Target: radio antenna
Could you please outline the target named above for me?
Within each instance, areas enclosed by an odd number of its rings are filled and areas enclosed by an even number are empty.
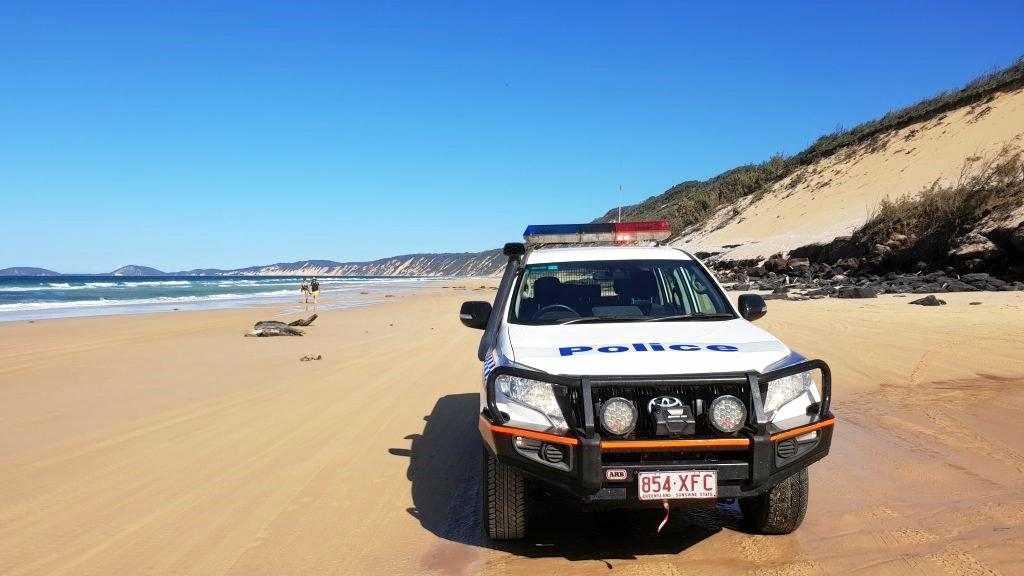
[[[620,183],[619,188],[620,203],[618,207],[618,214],[616,222],[618,223],[622,221],[622,215],[621,217],[622,207],[621,203],[622,199],[622,186]]]

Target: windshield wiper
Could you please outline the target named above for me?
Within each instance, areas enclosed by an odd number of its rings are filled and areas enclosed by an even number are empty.
[[[711,320],[734,319],[734,315],[726,313],[714,313],[712,314],[705,314],[675,315],[649,318],[645,318],[644,321],[650,322],[671,321],[700,321]]]
[[[619,316],[590,316],[567,319],[556,323],[562,325],[581,323],[608,322],[631,322],[644,321],[647,319],[643,317]]]

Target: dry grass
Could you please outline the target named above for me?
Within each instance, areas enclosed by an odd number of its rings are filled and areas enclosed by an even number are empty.
[[[885,200],[879,205],[870,219],[854,235],[855,240],[868,246],[886,243],[896,235],[907,236],[906,247],[892,256],[895,261],[924,260],[943,260],[959,239],[972,230],[985,218],[1007,214],[1024,203],[1024,165],[1020,151],[1005,147],[996,157],[981,165],[974,157],[965,161],[957,182],[946,185],[935,183],[918,195],[903,197],[894,201]]]

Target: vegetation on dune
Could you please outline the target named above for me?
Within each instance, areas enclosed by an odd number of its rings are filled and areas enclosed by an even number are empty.
[[[957,90],[945,92],[910,106],[890,112],[880,118],[821,137],[806,149],[793,156],[776,156],[763,163],[741,166],[704,181],[687,181],[676,185],[661,194],[634,205],[621,207],[622,219],[667,219],[677,234],[709,217],[722,206],[749,195],[764,193],[773,185],[801,168],[848,147],[871,142],[882,134],[939,116],[957,108],[993,99],[997,92],[1011,90],[1024,86],[1024,57],[1009,67],[978,78]],[[612,209],[597,221],[611,221],[618,217],[618,209]]]
[[[884,252],[889,265],[899,266],[919,261],[936,262],[946,260],[985,219],[1001,219],[1024,204],[1024,163],[1020,152],[1005,147],[994,159],[978,166],[976,158],[966,161],[956,182],[944,185],[936,182],[917,196],[905,196],[895,200],[883,200],[869,220],[853,236],[853,240],[862,246],[873,247],[875,252]],[[891,253],[882,247],[893,249]]]

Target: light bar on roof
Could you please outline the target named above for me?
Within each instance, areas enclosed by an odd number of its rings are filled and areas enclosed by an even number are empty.
[[[591,243],[625,243],[643,241],[661,241],[670,237],[671,231],[668,221],[649,221],[610,223],[535,225],[528,226],[522,235],[528,244],[568,244]]]

